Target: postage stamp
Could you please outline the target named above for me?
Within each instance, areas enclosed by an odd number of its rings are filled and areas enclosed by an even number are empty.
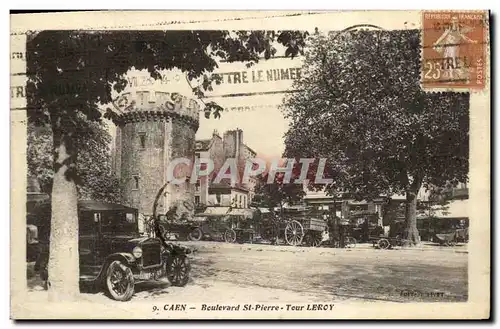
[[[423,11],[422,16],[423,29],[422,34],[423,46],[421,67],[422,73],[421,82],[423,89],[444,88],[458,88],[476,90],[484,89],[487,77],[486,63],[488,47],[487,42],[489,30],[489,16],[487,12],[471,11]]]
[[[357,12],[106,12],[11,15],[11,258],[11,317],[15,319],[483,319],[490,317],[490,99],[487,76],[489,61],[486,12],[361,11]],[[444,93],[423,92],[423,87],[452,90]]]

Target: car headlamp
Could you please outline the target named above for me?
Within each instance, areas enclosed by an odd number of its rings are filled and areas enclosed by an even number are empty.
[[[132,252],[133,256],[137,259],[141,257],[142,257],[142,252],[143,254],[142,248],[141,248],[138,246],[134,248]]]

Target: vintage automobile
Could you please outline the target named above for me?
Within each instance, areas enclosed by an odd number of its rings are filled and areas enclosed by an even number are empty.
[[[99,288],[103,288],[110,298],[120,301],[127,301],[133,296],[136,283],[149,280],[156,280],[166,275],[171,284],[175,286],[183,286],[187,284],[189,277],[190,266],[187,256],[191,251],[187,248],[169,243],[162,243],[161,239],[140,236],[137,223],[138,210],[121,205],[91,201],[80,201],[78,205],[79,227],[80,282],[96,283]],[[39,271],[42,279],[47,280],[47,267],[49,256],[48,242],[50,229],[46,226],[50,224],[50,202],[37,208],[36,213],[42,233],[38,236],[44,243],[34,269]]]

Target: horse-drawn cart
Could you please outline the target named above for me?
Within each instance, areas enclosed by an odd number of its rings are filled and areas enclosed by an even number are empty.
[[[325,220],[318,218],[307,218],[303,220],[303,224],[305,231],[305,241],[308,246],[319,247],[323,241],[324,232],[327,231],[327,223]]]
[[[224,241],[229,243],[240,242],[253,242],[255,232],[254,225],[255,219],[254,221],[255,210],[251,209],[224,207],[207,207],[204,212],[196,215],[195,218],[199,220],[198,234],[196,235],[208,240],[215,240]]]
[[[296,246],[300,245],[304,242],[310,246],[319,246],[323,239],[323,233],[327,228],[327,224],[325,220],[313,216],[303,211],[292,213],[288,210],[283,217],[274,216],[261,221],[259,230],[261,237],[274,243],[278,244],[280,240],[291,246]]]

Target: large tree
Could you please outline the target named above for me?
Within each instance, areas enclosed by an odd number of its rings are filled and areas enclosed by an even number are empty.
[[[469,94],[447,92],[435,93],[423,91],[420,86],[420,30],[390,31],[372,31],[341,32],[314,36],[306,53],[303,74],[295,86],[298,92],[287,97],[284,103],[284,114],[292,121],[286,136],[286,155],[293,158],[297,156],[327,158],[329,171],[335,176],[334,182],[326,190],[350,192],[359,198],[370,199],[376,196],[400,193],[406,195],[406,238],[415,243],[419,242],[416,220],[417,195],[422,186],[443,186],[447,181],[453,184],[466,181],[469,168]]]
[[[302,184],[293,183],[293,179],[291,179],[289,183],[284,181],[284,174],[278,173],[271,182],[268,181],[269,177],[269,173],[258,175],[257,179],[257,183],[255,187],[255,193],[252,202],[252,206],[267,208],[273,211],[275,207],[280,207],[280,215],[282,215],[283,207],[286,204],[292,204],[301,200],[305,194],[304,188]]]
[[[76,168],[78,149],[76,142],[79,138],[91,138],[86,131],[80,131],[79,116],[83,114],[88,121],[99,121],[102,116],[98,105],[112,102],[112,90],[119,92],[128,84],[125,75],[132,66],[139,70],[147,69],[153,78],[160,78],[160,70],[177,68],[186,73],[188,79],[202,78],[203,83],[194,91],[202,98],[204,90],[211,89],[212,80],[209,75],[217,66],[217,59],[229,61],[257,62],[261,56],[269,58],[277,52],[273,45],[277,41],[285,46],[287,56],[297,55],[304,43],[305,34],[301,32],[283,31],[276,33],[272,31],[186,31],[103,31],[93,32],[71,31],[42,31],[30,36],[27,45],[27,88],[29,121],[39,125],[49,125],[52,131],[54,162],[54,171],[52,191],[52,209],[49,264],[50,298],[62,299],[67,298],[72,299],[78,291],[79,275],[77,201],[77,172]],[[210,102],[205,106],[205,116],[212,114],[217,117],[222,107]]]

